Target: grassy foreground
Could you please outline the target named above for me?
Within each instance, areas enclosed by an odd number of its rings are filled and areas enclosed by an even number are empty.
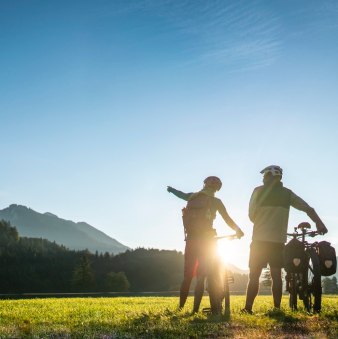
[[[20,338],[24,337],[37,338],[181,338],[223,338],[227,337],[242,338],[265,338],[270,337],[277,338],[338,338],[338,297],[331,297],[325,296],[323,300],[323,312],[319,315],[309,315],[302,309],[297,312],[292,312],[287,308],[288,298],[283,296],[283,312],[272,311],[272,296],[259,296],[256,301],[254,316],[238,314],[244,303],[244,296],[231,296],[231,318],[206,316],[203,312],[196,315],[189,315],[192,307],[192,298],[190,297],[184,311],[177,311],[177,305],[178,299],[174,297],[129,297],[107,298],[73,298],[51,299],[0,300],[0,338]],[[208,307],[208,298],[204,297],[202,307]]]

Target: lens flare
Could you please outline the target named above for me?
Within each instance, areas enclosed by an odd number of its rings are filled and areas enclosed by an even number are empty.
[[[225,264],[232,263],[236,262],[236,251],[240,250],[239,249],[238,244],[237,242],[237,247],[235,241],[230,241],[226,239],[220,239],[218,242],[218,253],[222,260]]]

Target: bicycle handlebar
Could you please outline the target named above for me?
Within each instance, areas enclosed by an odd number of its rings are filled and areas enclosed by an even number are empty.
[[[298,237],[307,236],[314,237],[318,235],[320,235],[322,234],[318,231],[307,231],[309,232],[299,233],[296,232],[292,233],[287,233],[287,236],[292,236],[297,238]]]
[[[236,234],[230,234],[232,235],[229,235],[217,236],[213,238],[217,240],[222,239],[228,239],[230,240],[239,239]]]

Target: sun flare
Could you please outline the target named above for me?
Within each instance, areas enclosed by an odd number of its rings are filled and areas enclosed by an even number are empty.
[[[225,264],[232,263],[230,264],[235,264],[237,260],[238,254],[239,256],[240,247],[238,246],[238,242],[232,241],[230,241],[226,239],[220,239],[218,242],[218,253],[222,260]]]

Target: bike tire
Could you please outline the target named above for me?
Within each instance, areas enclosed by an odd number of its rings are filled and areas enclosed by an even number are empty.
[[[321,312],[321,305],[322,293],[321,282],[320,263],[318,255],[315,249],[311,248],[307,251],[308,255],[308,259],[306,271],[304,274],[305,292],[303,301],[305,309],[309,312],[313,311],[314,313]]]
[[[289,275],[289,306],[293,311],[297,310],[297,282],[296,273],[289,273],[290,277]]]
[[[229,273],[226,271],[224,278],[224,314],[226,315],[230,315],[230,297],[229,280]]]
[[[224,295],[222,274],[220,273],[222,272],[221,265],[219,261],[215,261],[207,277],[208,285],[208,289],[211,311],[212,314],[215,315],[221,314],[222,310],[222,302]]]

